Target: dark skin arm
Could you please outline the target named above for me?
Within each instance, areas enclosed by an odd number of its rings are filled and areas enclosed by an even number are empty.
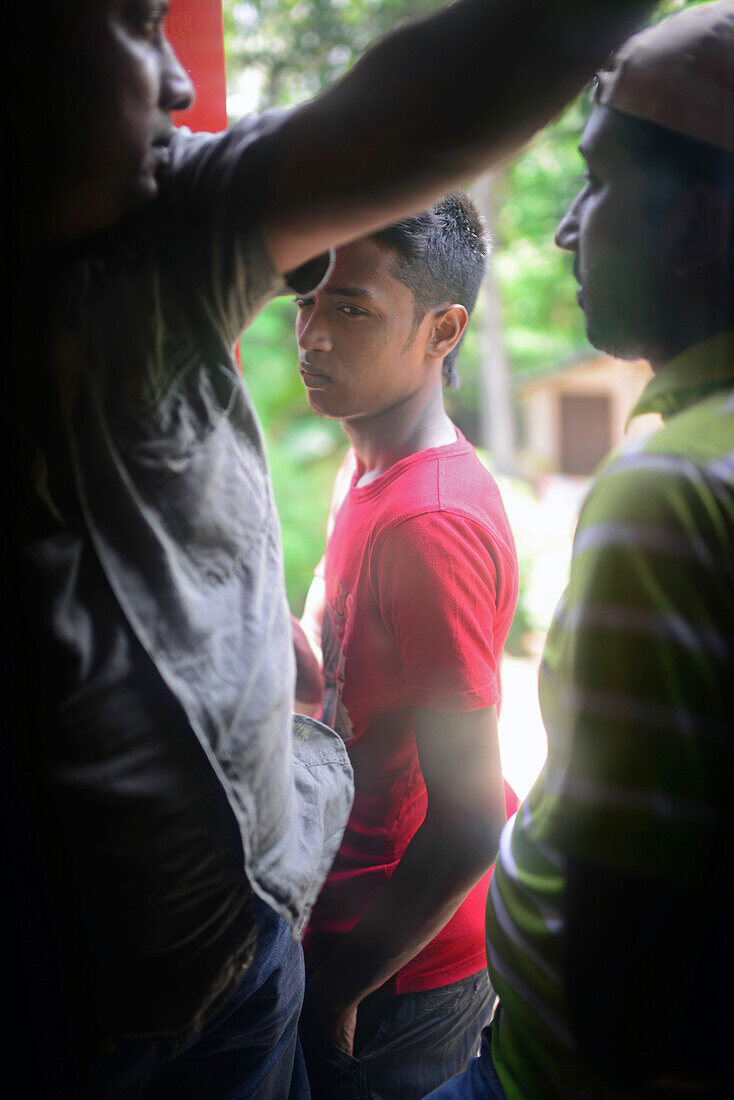
[[[382,985],[435,937],[493,862],[505,816],[504,790],[501,771],[495,707],[484,710],[452,714],[413,708],[419,758],[429,798],[425,820],[409,844],[391,879],[387,882],[372,907],[313,976],[309,985],[307,1010],[313,1022],[340,1048],[351,1054],[358,1006],[365,996]]]
[[[341,81],[293,113],[281,131],[272,167],[265,234],[278,270],[289,272],[327,248],[367,234],[401,216],[422,209],[441,194],[502,160],[548,122],[587,82],[612,49],[638,27],[654,5],[648,0],[458,0],[426,18],[408,23],[371,48]]]

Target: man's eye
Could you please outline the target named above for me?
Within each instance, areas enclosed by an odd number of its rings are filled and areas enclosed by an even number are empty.
[[[128,11],[129,19],[137,34],[149,42],[156,42],[161,38],[166,12],[165,7],[158,3],[138,3],[130,4]]]
[[[366,311],[352,305],[346,304],[342,304],[337,307],[339,312],[349,317],[369,316]]]
[[[299,310],[306,308],[313,305],[313,299],[303,298],[295,298],[294,303]]]
[[[141,28],[144,35],[148,40],[153,41],[159,37],[163,21],[160,17],[146,19]]]
[[[599,185],[600,181],[598,177],[594,173],[587,169],[577,178],[578,183],[581,185],[594,188]]]

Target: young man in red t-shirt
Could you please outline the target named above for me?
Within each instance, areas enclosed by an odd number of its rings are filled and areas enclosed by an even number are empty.
[[[456,192],[422,214],[339,250],[335,270],[326,288],[298,302],[299,367],[313,411],[340,419],[352,445],[336,480],[325,553],[308,597],[304,627],[322,651],[324,690],[321,718],[344,737],[355,772],[355,802],[339,853],[311,917],[304,945],[310,979],[302,1027],[313,1096],[330,1100],[356,1095],[403,1100],[422,1096],[464,1067],[491,1015],[493,996],[485,970],[484,906],[490,868],[506,813],[497,731],[500,657],[516,605],[518,586],[516,550],[496,483],[443,409],[443,383],[455,381],[455,358],[484,273],[487,245],[479,216],[465,195]]]

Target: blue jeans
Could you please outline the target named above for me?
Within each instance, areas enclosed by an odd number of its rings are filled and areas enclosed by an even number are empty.
[[[479,1047],[481,1031],[491,1016],[494,996],[486,970],[465,979],[430,991],[392,995],[373,993],[364,1000],[358,1010],[353,1057],[329,1042],[319,1030],[317,1021],[302,1017],[301,1032],[312,1096],[316,1100],[417,1100],[464,1068]]]
[[[496,1072],[491,1055],[491,1025],[483,1031],[481,1049],[479,1056],[471,1059],[464,1072],[453,1078],[429,1094],[424,1100],[504,1100],[505,1094]]]
[[[258,938],[255,956],[233,998],[199,1033],[182,1043],[161,1041],[120,1043],[110,1056],[96,1058],[86,1079],[84,1095],[91,1100],[239,1100],[251,1097],[261,1100],[309,1100],[310,1094],[297,1030],[304,989],[304,969],[301,945],[293,940],[288,924],[263,903],[256,899]]]

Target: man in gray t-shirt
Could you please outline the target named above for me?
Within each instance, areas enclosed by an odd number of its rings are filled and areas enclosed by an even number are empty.
[[[52,750],[46,754],[42,798],[52,824],[52,866],[75,853],[65,881],[65,916],[76,933],[71,970],[84,972],[90,953],[96,960],[91,1002],[80,989],[79,1006],[89,1006],[80,1027],[110,1036],[188,1038],[232,995],[253,952],[253,893],[300,933],[334,854],[351,804],[351,772],[341,740],[314,722],[300,720],[295,741],[291,733],[294,664],[283,578],[279,528],[259,428],[230,349],[259,304],[286,287],[263,243],[259,221],[270,142],[280,119],[263,116],[220,137],[174,134],[154,207],[98,236],[79,256],[65,254],[64,297],[54,285],[56,333],[49,366],[65,387],[54,444],[68,446],[70,481],[64,481],[64,464],[54,463],[31,408],[22,416],[35,441],[35,465],[45,472],[30,485],[21,560],[34,636],[43,639],[46,667],[53,670],[38,701],[37,724],[54,731]],[[245,190],[250,217],[228,234]],[[222,270],[248,272],[235,287],[222,287]],[[317,278],[329,271],[329,254],[311,268]]]
[[[7,891],[19,901],[14,934],[22,975],[6,987],[19,1024],[9,1039],[27,1071],[43,1077],[43,1053],[52,1048],[46,1091],[54,1095],[159,1096],[307,1095],[294,1033],[302,982],[297,936],[338,843],[351,794],[343,747],[323,726],[291,723],[294,669],[277,522],[259,429],[232,355],[232,344],[256,311],[287,285],[304,294],[328,275],[328,249],[415,209],[519,143],[555,112],[649,4],[639,0],[600,0],[591,14],[583,0],[463,0],[391,36],[330,91],[293,112],[249,120],[216,137],[175,134],[169,115],[190,103],[191,87],[164,35],[165,4],[155,0],[78,0],[62,5],[39,1],[4,8],[6,134],[12,173],[10,367],[3,400],[5,504],[14,567],[4,574],[3,602],[10,624],[2,657],[18,688],[4,693],[17,773],[3,806],[17,838],[27,820],[41,847],[58,944],[46,943],[45,888],[38,887],[19,839]],[[63,965],[62,997],[83,1061],[83,1085],[64,1086],[57,1054],[65,1044],[50,996],[56,945]]]

